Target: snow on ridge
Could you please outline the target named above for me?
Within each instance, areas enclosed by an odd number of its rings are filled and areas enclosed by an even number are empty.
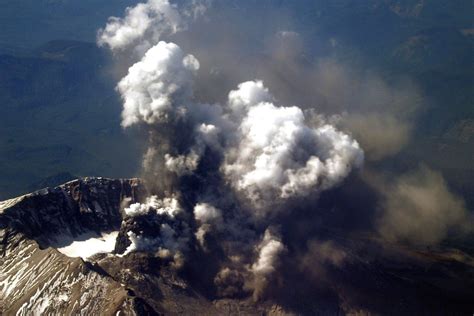
[[[20,202],[27,197],[32,195],[31,193],[27,193],[29,194],[22,195],[18,197],[13,198],[2,201],[0,201],[0,214],[2,213],[9,208]]]
[[[80,236],[82,240],[75,240],[67,246],[56,248],[60,252],[65,255],[69,257],[80,257],[85,260],[86,260],[96,254],[103,253],[110,253],[114,250],[115,242],[119,232],[118,231],[114,231],[109,233],[104,233],[100,236],[94,236],[88,235]]]

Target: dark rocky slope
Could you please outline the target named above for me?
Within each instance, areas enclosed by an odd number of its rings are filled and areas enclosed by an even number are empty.
[[[119,230],[122,222],[122,210],[125,205],[141,200],[145,194],[145,190],[138,179],[116,180],[101,178],[86,178],[72,181],[55,188],[48,188],[10,200],[0,202],[0,315],[13,315],[49,314],[58,315],[119,315],[153,315],[157,314],[186,315],[258,314],[264,313],[278,315],[284,313],[280,307],[268,303],[257,306],[250,301],[224,300],[213,302],[197,292],[169,266],[152,255],[141,253],[132,253],[123,257],[110,254],[98,254],[87,260],[68,257],[56,249],[83,238]]]
[[[114,240],[116,253],[98,253],[84,260],[79,257],[67,256],[60,250],[74,242],[112,232],[119,236],[125,226],[138,225],[135,229],[143,229],[143,225],[123,218],[123,208],[130,203],[142,200],[148,194],[138,179],[118,180],[99,178],[87,178],[72,181],[58,187],[46,189],[0,203],[0,315],[30,315],[34,314],[63,315],[130,315],[308,315],[324,315],[368,313],[377,314],[422,314],[441,315],[450,314],[469,315],[473,307],[471,300],[474,295],[474,259],[471,254],[454,249],[416,249],[382,243],[370,236],[354,236],[326,232],[346,255],[345,265],[326,265],[322,257],[309,257],[305,262],[306,276],[297,271],[300,267],[290,266],[282,272],[282,285],[271,290],[267,300],[256,303],[250,297],[224,298],[215,295],[195,277],[209,269],[204,260],[193,257],[185,272],[177,270],[166,260],[147,252],[136,252],[120,255],[127,246],[120,238]]]

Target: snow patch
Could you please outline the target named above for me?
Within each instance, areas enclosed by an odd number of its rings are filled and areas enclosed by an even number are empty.
[[[80,257],[86,260],[92,256],[96,254],[103,253],[109,253],[113,251],[115,246],[116,239],[118,235],[119,231],[115,231],[107,234],[103,234],[99,237],[94,237],[83,240],[77,240],[66,246],[65,247],[57,248],[58,251],[69,257]]]

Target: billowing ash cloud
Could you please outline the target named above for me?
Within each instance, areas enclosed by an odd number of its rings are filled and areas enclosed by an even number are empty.
[[[370,160],[379,160],[397,153],[408,141],[412,126],[404,119],[410,116],[411,101],[417,98],[417,93],[396,93],[378,80],[367,78],[358,82],[350,77],[345,70],[329,62],[322,62],[308,70],[295,66],[294,59],[300,58],[301,36],[292,32],[278,32],[277,40],[287,45],[274,44],[277,56],[272,56],[269,69],[281,69],[285,80],[276,80],[273,75],[268,86],[285,89],[292,82],[300,92],[293,101],[291,93],[272,93],[265,82],[250,74],[228,87],[220,83],[211,86],[221,98],[206,98],[206,93],[196,96],[194,90],[196,85],[204,86],[202,74],[213,71],[202,66],[212,67],[212,56],[206,56],[204,64],[176,44],[161,38],[186,28],[189,22],[206,10],[205,2],[194,1],[181,8],[164,0],[150,0],[127,10],[125,18],[111,18],[105,28],[99,31],[98,42],[116,52],[133,49],[139,57],[116,86],[123,100],[122,127],[139,126],[145,130],[149,145],[143,158],[143,173],[151,195],[146,200],[126,208],[116,251],[120,256],[136,251],[145,251],[170,261],[179,269],[198,257],[213,263],[211,280],[219,297],[234,297],[249,295],[260,300],[276,280],[280,268],[296,248],[287,231],[297,231],[298,221],[296,212],[319,196],[341,185],[351,172],[363,164],[365,147]],[[460,227],[467,218],[465,207],[459,199],[448,190],[441,177],[430,171],[424,171],[415,178],[404,176],[391,185],[384,181],[375,186],[383,197],[382,214],[377,229],[386,239],[415,241],[429,244],[439,242],[453,229]],[[328,266],[341,266],[346,262],[347,252],[330,241],[320,242],[315,240],[307,245],[307,253],[291,259],[298,261],[301,269],[316,276]],[[306,91],[319,92],[319,102],[312,107],[294,105],[305,98]],[[400,108],[380,109],[378,102],[400,104]],[[317,205],[303,210],[305,214],[318,212]],[[243,66],[235,71],[248,70],[249,66]],[[272,67],[281,63],[286,64],[284,68]]]
[[[194,210],[194,214],[196,221],[201,223],[202,224],[219,224],[222,220],[222,215],[220,210],[211,205],[207,203],[199,203],[195,205]]]
[[[159,199],[158,197],[153,195],[147,198],[145,203],[135,203],[124,209],[125,214],[132,217],[149,214],[147,213],[151,212],[155,212],[161,215],[165,214],[171,217],[176,217],[174,216],[183,211],[179,203],[175,197],[168,197],[163,199]]]
[[[258,246],[258,257],[256,262],[252,265],[251,270],[255,276],[253,287],[254,285],[254,290],[253,294],[255,299],[258,300],[268,284],[269,279],[278,268],[279,258],[285,251],[285,247],[278,236],[272,233],[270,229],[267,229],[262,240]]]
[[[108,47],[114,51],[122,51],[132,46],[138,51],[144,51],[149,48],[163,36],[173,34],[186,28],[188,19],[193,19],[198,17],[206,12],[207,2],[195,0],[191,2],[179,12],[177,5],[171,3],[167,0],[149,0],[145,3],[140,3],[133,7],[127,7],[125,18],[110,17],[106,26],[98,31],[97,40],[99,45]]]
[[[166,122],[177,115],[180,107],[182,107],[192,94],[192,82],[193,76],[199,68],[199,62],[191,55],[185,55],[179,47],[175,44],[161,41],[156,45],[148,50],[142,60],[130,67],[128,73],[117,85],[118,90],[121,94],[124,101],[124,108],[122,114],[122,126],[126,127],[141,122],[149,124]]]
[[[183,262],[184,253],[188,250],[190,237],[190,232],[184,211],[178,200],[174,197],[166,197],[161,199],[156,196],[149,196],[144,203],[135,203],[124,209],[125,217],[122,225],[121,234],[125,234],[128,238],[129,244],[121,253],[122,256],[135,251],[147,251],[156,252],[158,256],[164,259],[171,259],[176,266],[181,266]]]
[[[472,231],[473,217],[468,211],[461,197],[450,191],[442,175],[426,167],[420,167],[419,169],[411,173],[400,176],[391,181],[384,179],[377,179],[375,184],[381,191],[386,200],[381,205],[383,212],[378,222],[378,228],[381,235],[391,241],[400,241],[418,245],[434,245],[445,239],[450,235],[459,236]]]
[[[302,196],[329,188],[341,181],[352,169],[354,165],[361,165],[363,158],[363,154],[357,142],[347,135],[337,130],[334,126],[324,123],[316,128],[311,128],[306,125],[303,111],[296,106],[288,107],[277,107],[273,103],[265,101],[271,99],[267,89],[259,82],[247,82],[239,85],[239,90],[233,91],[229,94],[229,103],[231,110],[237,112],[237,116],[243,112],[243,118],[237,131],[238,143],[236,147],[229,150],[226,154],[226,160],[223,166],[224,175],[231,181],[234,188],[240,191],[244,191],[256,205],[274,201],[275,198],[286,198],[294,196]]]
[[[238,89],[230,91],[228,98],[228,102],[231,112],[238,118],[245,115],[251,107],[260,103],[273,101],[273,98],[266,87],[265,88],[262,81],[247,81],[239,84]]]
[[[368,252],[365,244],[358,246],[361,229],[378,240],[428,245],[439,243],[452,234],[468,231],[470,217],[462,200],[448,188],[441,175],[428,169],[389,179],[378,174],[381,167],[410,143],[416,116],[423,104],[423,96],[410,80],[386,82],[366,69],[357,69],[329,57],[310,59],[305,54],[304,35],[291,30],[291,22],[272,28],[264,37],[262,47],[253,47],[257,43],[241,35],[254,31],[255,25],[241,23],[242,29],[226,22],[236,14],[226,12],[214,20],[207,20],[195,28],[196,19],[208,10],[209,1],[181,1],[179,6],[164,0],[150,0],[127,9],[124,19],[112,17],[104,28],[98,32],[98,44],[112,50],[117,61],[130,67],[121,76],[116,89],[123,101],[122,128],[137,128],[147,141],[142,174],[150,194],[145,200],[124,208],[122,225],[115,251],[117,255],[124,256],[132,252],[146,252],[179,269],[208,268],[191,276],[211,288],[210,292],[218,298],[252,298],[259,300],[284,293],[312,297],[315,290],[324,285],[338,292],[341,270],[357,261],[365,262],[365,253],[376,256],[381,250],[373,244]],[[365,249],[360,256],[352,250],[354,245]],[[296,284],[301,285],[298,294],[290,293]],[[367,164],[362,172],[356,172],[365,160]]]
[[[203,249],[208,250],[206,243],[206,234],[213,231],[218,231],[222,229],[223,223],[222,211],[218,209],[212,205],[207,203],[197,203],[194,207],[194,217],[198,225],[198,228],[195,234],[196,238]]]
[[[148,46],[150,42],[144,39],[150,38],[150,41],[157,42],[164,32],[172,33],[176,32],[182,28],[183,21],[175,5],[170,4],[168,0],[150,0],[147,2],[138,4],[134,7],[130,7],[126,9],[126,15],[124,18],[110,17],[105,29],[100,29],[98,33],[98,45],[106,45],[113,50],[122,50],[132,45],[138,44]]]
[[[364,149],[367,153],[368,159],[376,161],[397,154],[409,141],[412,128],[411,124],[392,115],[387,113],[383,114],[372,113],[370,114],[358,114],[348,115],[343,117],[343,124],[348,127],[360,141]]]
[[[116,51],[132,45],[140,45],[147,48],[142,57],[128,69],[128,73],[118,82],[117,89],[123,100],[122,127],[141,125],[148,131],[149,147],[143,159],[145,177],[153,194],[143,203],[132,204],[124,210],[125,215],[120,238],[128,240],[119,252],[122,256],[134,251],[147,251],[172,260],[176,266],[183,266],[188,254],[197,249],[217,259],[220,265],[213,279],[219,295],[228,296],[252,293],[255,299],[262,298],[287,249],[282,238],[276,231],[274,221],[275,213],[290,207],[293,201],[322,192],[340,183],[356,167],[362,165],[363,151],[351,136],[339,130],[318,114],[318,124],[298,106],[280,106],[261,80],[243,82],[229,92],[227,103],[209,104],[194,101],[193,87],[200,65],[195,56],[186,54],[177,44],[159,40],[162,34],[179,30],[183,24],[178,8],[167,1],[151,0],[127,10],[125,19],[111,18],[106,28],[100,31],[98,42]]]

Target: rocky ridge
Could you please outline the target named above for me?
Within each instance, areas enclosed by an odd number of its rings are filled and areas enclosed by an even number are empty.
[[[125,256],[108,253],[99,253],[86,260],[79,257],[67,257],[60,249],[77,241],[106,233],[119,232],[123,223],[123,208],[131,203],[143,200],[147,193],[139,179],[125,179],[85,178],[71,181],[56,188],[48,188],[0,203],[0,314],[7,315],[156,315],[242,315],[286,315],[282,308],[271,303],[255,304],[251,301],[230,299],[214,301],[205,297],[197,291],[171,267],[158,257],[145,253],[131,253]],[[115,248],[121,243],[117,239]]]
[[[68,242],[87,232],[97,234],[117,229],[121,224],[120,206],[123,199],[137,200],[141,187],[138,179],[122,180],[114,180],[99,178],[87,178],[80,180],[74,180],[56,188],[48,188],[10,200],[0,202],[0,277],[1,309],[4,315],[15,314],[19,315],[42,314],[94,314],[111,315],[123,310],[127,315],[135,310],[144,308],[142,303],[130,294],[124,286],[80,258],[70,258],[59,252],[54,246],[60,246],[62,242]]]
[[[214,295],[210,285],[201,284],[202,280],[194,277],[209,268],[195,257],[188,272],[178,270],[166,259],[151,252],[141,251],[124,253],[129,244],[126,235],[127,230],[154,234],[153,220],[147,221],[148,216],[133,219],[124,215],[124,208],[133,202],[142,202],[149,195],[139,179],[125,179],[85,178],[71,181],[58,187],[45,189],[0,203],[0,315],[269,315],[363,313],[383,314],[388,311],[396,311],[400,314],[421,313],[442,314],[446,311],[455,311],[462,315],[472,309],[471,298],[474,292],[474,259],[471,252],[447,248],[431,249],[407,248],[380,242],[369,236],[347,236],[334,233],[330,236],[344,254],[345,262],[342,266],[324,266],[324,257],[308,257],[307,265],[308,277],[336,292],[338,297],[325,296],[325,292],[283,287],[275,292],[274,300],[255,302],[251,297],[225,298]],[[82,243],[106,235],[113,236],[111,249],[85,257],[64,252],[64,248],[79,242],[82,248],[90,246]],[[297,274],[289,284],[302,282]]]

